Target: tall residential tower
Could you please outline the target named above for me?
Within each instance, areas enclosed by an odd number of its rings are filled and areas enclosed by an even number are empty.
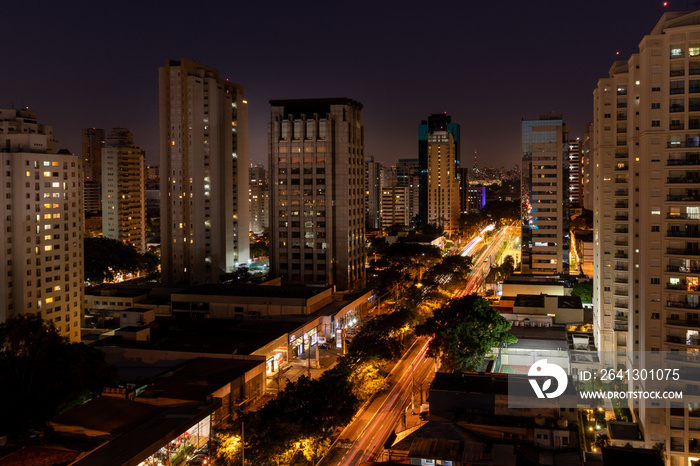
[[[0,253],[0,274],[2,278],[0,296],[0,323],[12,317],[24,314],[41,314],[44,320],[53,322],[59,333],[73,342],[79,342],[83,309],[83,290],[82,185],[83,176],[80,158],[65,150],[56,151],[51,126],[39,124],[34,112],[28,110],[0,109],[0,161],[3,167],[0,185],[2,200],[0,217],[3,223],[3,247]]]
[[[422,226],[429,224],[437,224],[449,231],[457,229],[460,213],[460,125],[451,122],[451,117],[447,113],[430,115],[427,121],[422,121],[419,127],[419,136],[420,204],[419,222]]]
[[[163,283],[198,282],[217,282],[220,276],[249,261],[249,208],[248,204],[249,184],[247,102],[244,98],[243,87],[220,77],[218,70],[186,59],[168,60],[159,72],[161,241],[162,277]]]
[[[102,229],[104,237],[118,240],[130,245],[140,252],[144,252],[146,247],[145,188],[146,183],[145,154],[133,141],[133,137],[130,131],[124,128],[113,128],[107,137],[105,146],[102,151],[102,204],[103,208],[102,221]]]

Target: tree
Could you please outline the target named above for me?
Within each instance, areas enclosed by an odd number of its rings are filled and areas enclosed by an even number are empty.
[[[504,343],[512,343],[518,340],[508,332],[512,325],[489,305],[488,301],[474,293],[452,302],[445,306],[436,310],[433,316],[427,319],[425,323],[416,328],[416,335],[432,336],[426,356],[440,358],[441,366],[446,370],[468,370],[475,371],[481,368],[484,357],[494,347]]]
[[[28,428],[42,428],[47,420],[59,412],[62,407],[66,407],[86,396],[101,392],[102,387],[115,381],[116,373],[113,368],[108,368],[101,350],[79,343],[69,343],[59,335],[52,323],[45,323],[39,314],[28,314],[9,319],[0,325],[0,434],[15,433]]]
[[[515,260],[511,255],[507,255],[503,260],[500,267],[501,271],[501,276],[506,278],[512,275],[515,270]]]
[[[592,303],[593,291],[593,285],[592,281],[587,281],[583,282],[580,282],[575,285],[572,290],[571,295],[580,297],[582,302],[588,304]]]
[[[521,214],[519,201],[491,201],[484,205],[483,212],[493,220],[500,220],[504,223],[508,223],[520,219]]]
[[[144,273],[153,273],[157,268],[160,261],[157,255],[148,252],[144,255],[140,254],[135,248],[118,240],[102,237],[92,238],[84,237],[84,262],[85,280],[97,284],[114,280],[117,274],[135,273],[140,271]]]

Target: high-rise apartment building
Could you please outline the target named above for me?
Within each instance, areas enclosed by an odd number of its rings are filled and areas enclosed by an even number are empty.
[[[572,213],[574,209],[581,211],[582,204],[581,199],[582,186],[581,185],[581,151],[582,147],[580,139],[578,138],[575,140],[570,140],[568,143],[568,188],[569,206]]]
[[[700,188],[700,11],[666,13],[650,33],[641,40],[638,52],[625,61],[614,62],[606,78],[599,80],[594,95],[593,169],[595,178],[594,199],[594,330],[600,348],[613,354],[607,363],[613,367],[645,367],[644,360],[651,351],[669,352],[695,365],[700,347]],[[684,399],[679,403],[638,404],[634,410],[648,446],[661,442],[665,445],[667,463],[674,466],[691,465],[700,456],[697,409],[700,404],[700,386],[695,379],[679,380]]]
[[[382,228],[388,228],[394,225],[403,225],[408,226],[410,221],[409,212],[409,187],[394,186],[392,187],[382,187],[381,210]]]
[[[451,122],[451,118],[447,113],[430,115],[427,121],[423,120],[419,126],[419,144],[420,202],[419,224],[423,225],[428,224],[437,224],[449,231],[457,230],[460,213],[460,178],[460,125]]]
[[[262,234],[269,224],[269,199],[268,176],[264,166],[260,165],[251,165],[250,170],[250,192],[249,196],[250,202],[250,231],[256,234]]]
[[[160,172],[162,278],[164,283],[195,282],[217,282],[221,274],[230,272],[238,266],[247,264],[249,259],[249,223],[248,107],[241,86],[219,77],[218,70],[186,59],[169,61],[159,70]]]
[[[324,284],[335,285],[339,291],[365,287],[365,260],[364,237],[365,227],[364,186],[364,129],[362,125],[362,105],[350,98],[331,99],[283,100],[271,100],[271,121],[268,126],[271,218],[270,231],[270,272],[272,276],[280,276],[288,284]]]
[[[107,136],[105,146],[102,150],[102,229],[104,237],[118,240],[130,245],[143,253],[146,248],[146,222],[145,199],[146,176],[145,165],[145,153],[134,143],[132,133],[126,128],[113,128]]]
[[[83,284],[82,185],[83,175],[80,158],[65,150],[56,151],[51,126],[39,124],[34,112],[28,110],[0,109],[0,160],[2,165],[1,184],[2,202],[0,208],[3,225],[3,247],[0,253],[0,275],[2,282],[0,297],[0,322],[17,315],[40,313],[44,320],[53,322],[59,333],[73,342],[79,342],[83,309]]]
[[[537,120],[522,120],[522,157],[523,165],[521,187],[523,195],[522,202],[522,224],[521,269],[522,273],[543,274],[569,274],[569,256],[570,234],[569,230],[568,163],[568,130],[560,115],[543,115]]]
[[[408,195],[408,209],[409,221],[412,222],[419,216],[419,205],[420,195],[419,182],[420,178],[419,165],[419,160],[416,158],[411,159],[407,158],[401,158],[396,166],[397,180],[396,186],[409,188]]]
[[[381,211],[381,203],[382,199],[381,188],[381,182],[382,164],[379,162],[375,162],[373,156],[367,156],[365,159],[365,175],[364,179],[365,191],[365,205],[366,229],[377,229],[382,228]]]
[[[583,208],[593,211],[594,180],[593,167],[594,169],[593,156],[594,152],[592,149],[594,145],[593,136],[593,124],[586,124],[584,127],[584,136],[581,145],[581,171],[580,175],[581,183],[581,201]]]

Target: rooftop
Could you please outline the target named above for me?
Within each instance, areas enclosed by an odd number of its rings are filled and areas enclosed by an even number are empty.
[[[222,354],[233,354],[248,355],[259,349],[266,344],[298,328],[300,323],[291,321],[256,320],[206,319],[195,319],[175,317],[164,317],[156,319],[156,325],[151,328],[151,341],[140,341],[126,340],[116,337],[109,337],[94,343],[99,346],[113,346],[151,350],[196,352]]]
[[[202,284],[193,286],[177,292],[174,294],[187,295],[206,295],[229,296],[266,297],[279,298],[286,298],[309,299],[321,293],[330,287],[278,286],[244,285],[216,284]]]
[[[204,401],[214,392],[232,381],[244,376],[248,372],[261,364],[263,360],[248,360],[205,358],[197,358],[183,364],[159,377],[154,384],[140,396],[147,398],[168,398],[182,400]]]

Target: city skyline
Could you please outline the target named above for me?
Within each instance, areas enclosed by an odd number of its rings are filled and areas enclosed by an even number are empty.
[[[265,163],[267,156],[266,128],[270,99],[344,97],[364,102],[367,131],[366,154],[385,164],[417,156],[416,123],[430,113],[447,112],[463,127],[463,156],[470,166],[474,149],[482,162],[509,167],[519,162],[520,119],[554,111],[565,115],[573,137],[583,137],[583,124],[591,120],[592,92],[599,76],[606,73],[612,60],[629,56],[664,11],[684,9],[688,5],[673,3],[664,9],[661,1],[628,2],[593,2],[585,8],[567,2],[503,3],[498,10],[484,4],[449,3],[436,10],[416,2],[374,5],[358,3],[353,10],[317,4],[266,7],[250,5],[222,6],[217,16],[188,8],[184,2],[173,2],[166,11],[154,6],[124,7],[111,11],[104,21],[89,20],[101,11],[51,6],[34,13],[21,4],[8,5],[8,17],[32,17],[32,35],[22,48],[9,48],[0,77],[6,88],[0,106],[20,108],[26,106],[54,122],[59,146],[79,155],[81,129],[91,127],[128,127],[145,151],[148,165],[158,159],[157,70],[167,59],[188,58],[221,69],[222,76],[245,86],[250,106],[250,162]],[[305,35],[326,37],[305,52],[284,38]],[[19,21],[2,30],[8,44],[27,33]],[[131,34],[115,37],[109,24],[116,24]],[[532,45],[514,50],[513,41]]]

